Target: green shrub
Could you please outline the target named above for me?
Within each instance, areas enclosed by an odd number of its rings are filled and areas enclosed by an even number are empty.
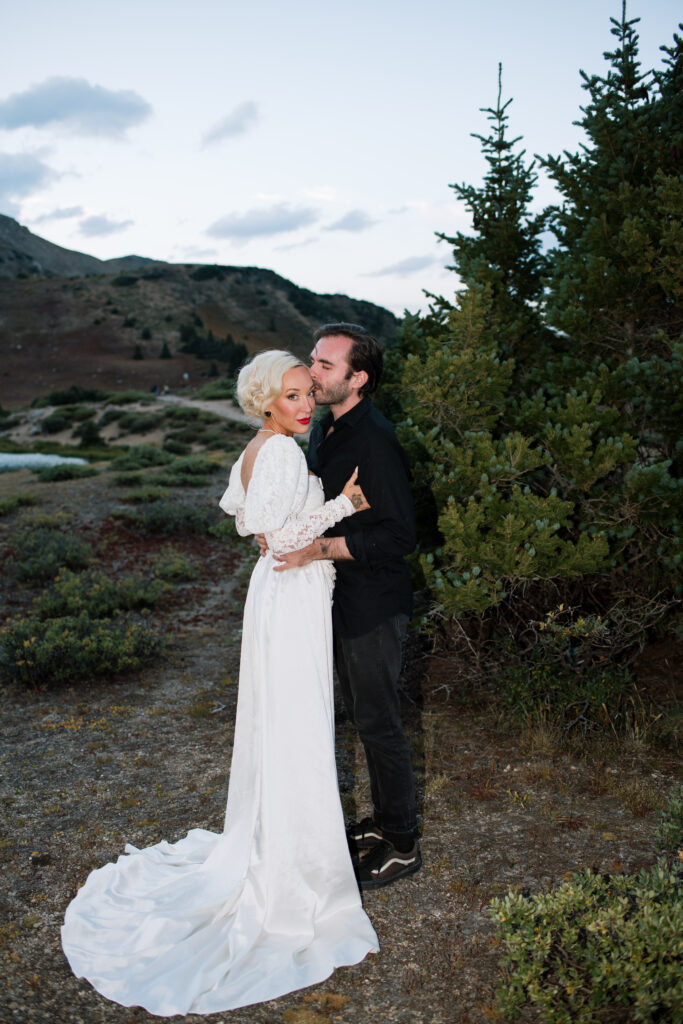
[[[188,535],[200,535],[206,533],[213,517],[206,509],[199,509],[163,499],[136,509],[116,510],[115,517],[122,519],[129,527],[153,536]]]
[[[69,416],[64,414],[59,409],[43,419],[40,424],[41,430],[45,433],[51,434],[58,433],[70,428],[71,424],[71,420]]]
[[[143,484],[143,474],[140,472],[123,472],[115,475],[112,482],[117,486],[130,486],[134,487]]]
[[[43,522],[38,525],[33,523],[28,530],[17,538],[13,545],[13,563],[19,578],[39,582],[51,579],[64,567],[75,570],[86,568],[92,556],[92,549],[90,544],[72,533],[62,532],[58,527]]]
[[[116,579],[100,569],[92,568],[79,573],[65,569],[61,570],[50,587],[45,590],[34,602],[34,613],[41,619],[77,616],[84,612],[93,618],[106,618],[117,612],[152,607],[166,590],[166,586],[159,580],[145,580],[141,573]]]
[[[159,579],[169,582],[179,582],[190,581],[198,577],[198,573],[190,558],[181,552],[173,548],[167,548],[160,553],[154,561],[153,566],[155,574]]]
[[[193,444],[203,443],[205,436],[208,431],[206,427],[197,422],[191,425],[167,431],[164,437],[164,441],[171,441],[178,442],[189,447]]]
[[[79,446],[80,449],[86,449],[100,445],[107,445],[100,435],[97,425],[91,420],[87,420],[79,424],[74,430],[74,435],[80,437]]]
[[[125,413],[119,418],[118,423],[119,430],[121,434],[130,433],[146,433],[155,430],[160,427],[164,419],[163,414],[158,414],[149,412],[143,413],[137,413],[132,412]]]
[[[681,969],[683,910],[678,873],[663,862],[635,876],[600,876],[587,869],[554,892],[528,897],[515,893],[491,901],[491,912],[503,949],[502,958],[506,984],[498,991],[499,1008],[506,1020],[516,1019],[525,1005],[536,1011],[545,1024],[594,1024],[598,1020],[617,1019],[604,1015],[622,1007],[619,1019],[646,1022],[683,1020],[683,973]]]
[[[126,454],[115,459],[112,464],[112,469],[119,471],[134,471],[155,466],[166,465],[174,460],[169,453],[153,445],[139,445],[131,448]]]
[[[105,410],[98,421],[97,426],[101,428],[108,425],[110,423],[119,419],[126,414],[123,409],[113,407],[105,409]]]
[[[200,422],[204,424],[213,424],[222,422],[221,417],[210,411],[200,409],[195,406],[185,406],[180,405],[173,406],[167,410],[166,417],[169,422],[175,424],[186,424],[192,422]]]
[[[186,455],[191,453],[191,445],[182,442],[171,437],[164,439],[162,446],[163,450],[167,451],[174,455]]]
[[[668,856],[672,856],[683,851],[683,784],[672,791],[667,807],[662,812],[656,834],[658,842],[663,852]]]
[[[100,676],[107,677],[136,668],[143,662],[152,658],[160,646],[159,639],[148,622],[128,615],[120,615],[113,619],[92,619],[84,612],[77,617],[70,616],[42,621],[38,619],[25,619],[3,630],[0,634],[0,673],[11,682],[33,685],[51,685]]]
[[[70,405],[85,402],[95,402],[106,401],[111,397],[112,393],[104,390],[93,388],[86,388],[79,385],[73,385],[65,390],[59,390],[51,392],[48,396],[47,401],[43,400],[33,404],[38,407],[42,404],[57,405]]]
[[[625,697],[631,691],[633,682],[630,670],[625,666],[597,665],[582,670],[581,666],[560,668],[544,661],[541,651],[531,649],[518,664],[508,665],[503,674],[503,700],[514,712],[525,719],[534,721],[561,720],[565,725],[580,724],[585,728],[597,723],[608,724],[618,718]]]
[[[111,393],[105,404],[112,405],[122,405],[136,403],[150,404],[156,400],[147,392],[140,390],[131,389],[121,392]]]
[[[168,469],[159,474],[155,482],[168,486],[202,486],[207,483],[207,475],[216,472],[221,468],[218,463],[204,457],[190,455],[176,459]]]
[[[167,497],[167,489],[162,486],[155,486],[152,485],[141,488],[140,490],[130,492],[121,499],[127,504],[145,504],[159,500]]]
[[[196,397],[203,400],[212,400],[227,401],[234,400],[235,396],[235,382],[230,380],[221,379],[217,380],[213,380],[202,386],[196,393]]]
[[[40,482],[51,482],[66,481],[75,479],[79,479],[96,475],[98,471],[93,466],[67,463],[62,463],[54,466],[48,466],[35,471],[36,477]]]
[[[69,416],[72,421],[80,423],[88,420],[94,417],[95,413],[94,407],[77,404],[64,406],[60,411]]]
[[[8,515],[18,510],[19,508],[32,506],[39,503],[40,499],[36,496],[29,494],[17,494],[0,499],[0,517]]]

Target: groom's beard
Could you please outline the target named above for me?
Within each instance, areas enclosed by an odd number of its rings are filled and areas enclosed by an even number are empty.
[[[351,393],[351,387],[347,379],[338,383],[330,385],[324,388],[316,384],[314,398],[317,405],[334,405],[341,404],[348,398]]]

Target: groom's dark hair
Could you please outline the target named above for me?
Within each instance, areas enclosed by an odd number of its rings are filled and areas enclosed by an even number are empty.
[[[344,322],[326,324],[320,327],[314,332],[313,339],[314,343],[324,337],[332,335],[342,335],[351,339],[352,343],[348,358],[351,372],[366,371],[368,379],[366,383],[359,391],[359,395],[370,395],[376,391],[381,379],[383,367],[383,356],[382,349],[378,341],[361,325]]]

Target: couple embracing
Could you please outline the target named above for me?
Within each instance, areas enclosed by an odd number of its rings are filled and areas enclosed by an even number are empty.
[[[193,828],[184,839],[139,850],[129,846],[117,862],[93,872],[67,910],[61,940],[73,971],[111,999],[159,1014],[210,1013],[264,1001],[324,979],[338,966],[354,964],[378,949],[377,937],[361,903],[359,891],[382,887],[419,869],[413,770],[400,716],[397,689],[402,642],[411,607],[410,579],[403,557],[415,544],[407,461],[391,427],[369,400],[381,377],[382,349],[358,324],[330,324],[315,333],[310,370],[289,352],[261,352],[239,372],[238,397],[244,410],[263,423],[234,466],[220,507],[235,518],[239,533],[258,535],[262,554],[252,574],[244,611],[238,704],[224,833]],[[371,784],[372,814],[345,831],[337,784],[334,747],[333,656],[347,711],[364,744]],[[307,433],[315,403],[330,406],[310,435],[308,463],[293,436]]]

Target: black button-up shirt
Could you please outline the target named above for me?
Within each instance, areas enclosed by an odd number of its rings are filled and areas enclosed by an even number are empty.
[[[340,636],[353,637],[367,633],[384,620],[402,612],[410,616],[412,612],[412,590],[409,571],[403,557],[413,550],[416,542],[413,504],[409,486],[409,466],[407,457],[387,419],[376,410],[368,398],[364,398],[347,413],[334,421],[331,411],[313,427],[309,443],[308,460],[310,469],[321,478],[326,499],[337,497],[355,467],[359,467],[358,481],[371,507],[346,518],[327,531],[326,536],[344,536],[353,561],[337,561],[333,608],[334,629]]]

